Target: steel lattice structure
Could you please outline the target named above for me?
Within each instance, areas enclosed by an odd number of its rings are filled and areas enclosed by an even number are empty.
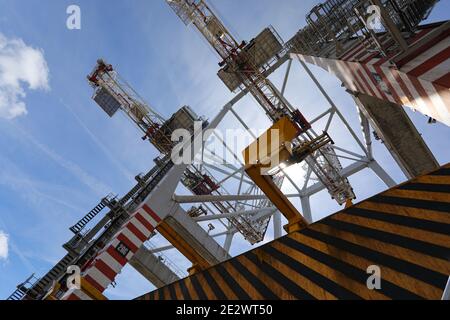
[[[345,54],[346,42],[355,42],[368,52],[374,51],[383,56],[402,52],[407,44],[393,26],[387,22],[383,40],[366,26],[364,13],[370,4],[378,4],[385,9],[386,20],[406,32],[414,32],[435,2],[395,1],[330,0],[314,8],[307,17],[308,25],[285,44],[273,28],[269,27],[249,43],[235,40],[204,0],[166,0],[169,5],[186,25],[193,24],[215,50],[221,59],[218,75],[229,89],[237,95],[223,106],[215,117],[209,122],[199,117],[186,105],[167,120],[146,103],[112,66],[100,59],[88,79],[94,90],[94,100],[110,117],[120,110],[126,114],[129,118],[160,153],[148,173],[136,176],[137,184],[123,197],[108,195],[70,229],[75,235],[64,247],[69,252],[50,272],[40,279],[28,278],[10,298],[15,299],[43,299],[51,295],[60,299],[100,297],[127,262],[158,287],[166,285],[186,275],[162,252],[174,248],[193,263],[192,273],[229,258],[234,236],[239,233],[252,245],[264,240],[271,218],[274,225],[274,239],[283,234],[280,212],[247,174],[243,158],[213,131],[207,136],[203,137],[203,129],[220,129],[226,115],[231,115],[253,140],[258,138],[239,114],[246,109],[236,107],[247,94],[252,95],[271,121],[275,122],[286,116],[297,123],[302,130],[293,147],[317,140],[320,136],[319,132],[328,132],[336,121],[352,138],[353,144],[359,146],[359,152],[351,151],[336,144],[327,143],[307,156],[304,162],[305,176],[301,183],[280,167],[273,179],[278,188],[288,181],[295,192],[286,196],[290,199],[300,199],[302,215],[308,223],[314,221],[309,197],[326,190],[340,205],[355,197],[347,178],[369,167],[390,188],[396,184],[374,159],[370,130],[372,118],[359,104],[357,94],[351,91],[358,105],[363,140],[352,128],[337,106],[305,63],[311,56],[328,57]],[[318,111],[317,116],[309,121],[284,98],[292,67],[298,64],[305,71],[329,105],[325,110]],[[185,144],[193,150],[189,163],[175,164],[170,156],[175,144],[171,137],[174,131],[180,128],[188,130],[192,136]],[[64,287],[68,265],[78,265],[83,272],[84,288],[74,290]],[[234,163],[227,162],[212,150],[203,149],[205,142],[214,137],[234,158]],[[267,78],[285,64],[287,64],[283,85],[280,89]],[[159,233],[172,244],[158,248],[149,240]],[[92,227],[92,220],[106,208],[110,210]],[[180,184],[190,191],[191,195],[178,194]],[[209,232],[214,229],[204,223],[220,226],[221,231],[215,234]],[[190,143],[200,137],[205,139],[198,148]],[[195,130],[194,121],[200,121],[201,134]],[[225,235],[223,246],[214,239]],[[199,158],[207,157],[209,162],[198,162]],[[265,48],[265,54],[258,50],[258,45]]]

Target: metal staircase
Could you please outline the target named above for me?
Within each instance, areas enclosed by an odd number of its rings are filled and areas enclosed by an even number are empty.
[[[75,235],[63,246],[68,252],[57,264],[40,279],[37,278],[33,275],[17,287],[16,291],[11,294],[8,300],[43,300],[56,282],[63,283],[66,276],[66,270],[71,265],[77,265],[82,267],[92,259],[105,245],[127,220],[130,214],[151,192],[173,166],[173,162],[167,159],[157,159],[155,166],[144,175],[140,175],[136,177],[137,183],[129,192],[119,199],[112,195],[109,195],[101,200],[93,209],[74,225],[70,229]],[[109,207],[110,211],[89,230],[85,228],[105,207]]]
[[[92,209],[92,210],[76,223],[76,224],[69,228],[74,234],[77,234],[81,232],[89,222],[97,216],[104,208],[110,204],[111,199],[111,195],[109,195],[101,200],[99,204]]]
[[[15,301],[21,300],[26,296],[29,291],[39,279],[37,277],[36,278],[34,273],[29,277],[22,283],[18,285],[16,289],[6,300]]]
[[[51,288],[54,282],[57,281],[65,275],[68,266],[72,265],[74,260],[76,257],[72,254],[69,253],[64,256],[54,267],[41,278],[30,284],[29,289],[22,295],[21,300],[26,299],[34,300],[38,300],[43,299],[48,292]]]

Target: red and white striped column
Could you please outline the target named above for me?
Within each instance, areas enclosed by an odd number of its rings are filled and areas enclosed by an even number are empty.
[[[144,242],[148,240],[154,230],[161,221],[161,219],[148,205],[144,204],[136,211],[116,234],[113,238],[86,268],[82,275],[83,279],[87,282],[99,292],[103,293],[134,255]],[[86,292],[76,289],[72,289],[67,292],[62,299],[65,300],[89,300],[93,298]]]
[[[304,62],[314,64],[336,75],[350,91],[363,93],[387,101],[411,108],[450,126],[450,29],[443,29],[439,34],[422,43],[394,65],[390,62],[394,56],[382,57],[376,53],[367,51],[364,44],[360,43],[349,49],[339,60],[296,54]],[[425,36],[440,26],[433,26],[419,31],[408,41],[411,47],[423,40]],[[390,40],[383,36],[379,40],[385,44]]]

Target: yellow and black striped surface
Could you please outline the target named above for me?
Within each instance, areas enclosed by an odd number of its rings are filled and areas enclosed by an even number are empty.
[[[420,177],[375,196],[313,224],[307,228],[284,237],[165,287],[138,298],[146,300],[163,299],[197,300],[230,299],[440,299],[450,274],[450,164],[430,174]],[[368,278],[367,267],[377,265],[381,270],[381,290],[368,290],[366,283]]]

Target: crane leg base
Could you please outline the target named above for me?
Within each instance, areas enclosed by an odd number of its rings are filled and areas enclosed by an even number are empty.
[[[283,227],[284,229],[288,234],[299,231],[303,229],[308,226],[305,224],[305,220],[301,217],[298,217],[289,222],[288,224]]]
[[[202,271],[201,267],[200,267],[196,264],[192,265],[188,270],[187,269],[189,276],[191,276],[201,271]]]

